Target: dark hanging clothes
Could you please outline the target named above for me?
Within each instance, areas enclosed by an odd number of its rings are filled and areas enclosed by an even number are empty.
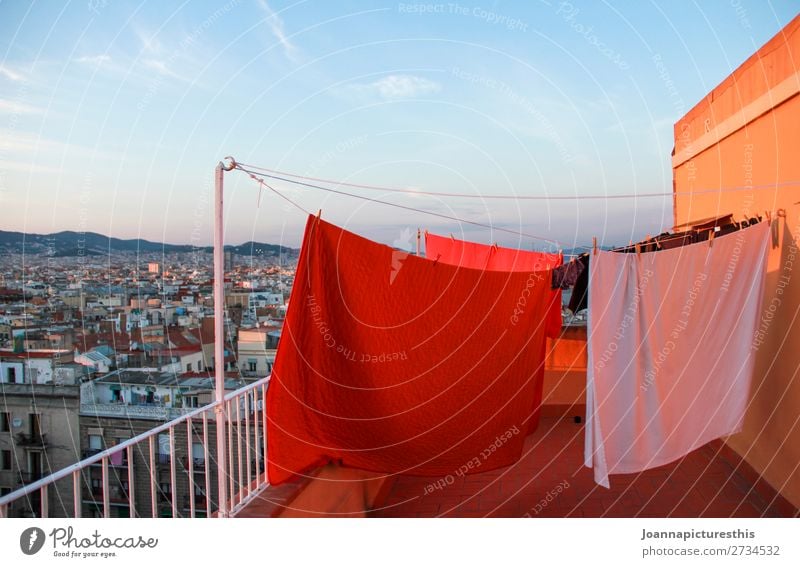
[[[582,267],[576,279],[568,307],[572,313],[577,313],[582,310],[587,308],[589,267],[589,254],[583,254],[575,261],[581,263]]]
[[[578,260],[575,259],[567,263],[553,268],[552,273],[552,282],[551,284],[553,289],[566,289],[574,287],[579,276],[584,271],[584,264]]]

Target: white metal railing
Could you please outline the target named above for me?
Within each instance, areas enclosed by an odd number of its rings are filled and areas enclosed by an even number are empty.
[[[58,481],[71,477],[74,517],[81,517],[84,503],[94,506],[101,504],[104,518],[110,517],[112,506],[128,506],[130,517],[142,516],[139,511],[147,501],[136,494],[137,480],[143,474],[148,476],[150,512],[153,518],[162,515],[166,505],[170,517],[196,517],[200,504],[207,517],[235,515],[267,486],[266,457],[267,437],[266,397],[270,376],[226,394],[222,399],[196,409],[27,485],[0,498],[0,518],[6,518],[16,511],[14,504],[23,500],[27,511],[44,518],[49,516],[49,490]],[[227,485],[222,500],[212,484],[212,472],[220,479],[226,476]],[[185,427],[186,435],[184,459],[177,458],[182,447],[176,446],[176,432]],[[112,502],[110,470],[124,488],[115,487],[122,496]],[[224,435],[209,435],[209,421],[213,428],[221,411]],[[163,490],[158,471],[169,466],[169,491]],[[157,442],[161,434],[169,435],[169,454],[162,454]],[[99,488],[92,485],[92,468],[99,465],[101,472]],[[199,441],[203,447],[203,458],[195,457],[192,446]],[[184,491],[179,489],[178,474],[186,478]],[[31,497],[38,494],[38,513],[31,504]],[[224,440],[222,455],[218,455],[220,438]],[[202,488],[195,478],[196,474],[204,479]],[[90,488],[87,497],[82,497],[85,487]],[[199,500],[195,488],[201,488],[202,495]],[[65,494],[53,494],[64,501]],[[122,450],[126,459],[119,459]]]

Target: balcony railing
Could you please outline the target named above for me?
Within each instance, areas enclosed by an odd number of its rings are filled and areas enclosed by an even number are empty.
[[[166,421],[175,419],[182,416],[194,412],[193,408],[175,408],[158,405],[143,405],[109,404],[82,403],[80,406],[80,411],[82,415],[101,417],[121,417],[139,419],[150,419]]]
[[[42,478],[33,479],[17,490],[0,498],[0,518],[8,517],[18,500],[40,500],[39,515],[47,518],[49,514],[49,491],[58,480],[71,479],[71,494],[58,493],[58,501],[68,501],[72,497],[75,518],[80,517],[83,501],[95,501],[102,509],[104,517],[109,517],[112,504],[126,503],[130,510],[130,517],[142,516],[137,510],[137,503],[142,503],[135,492],[137,474],[149,475],[149,488],[146,495],[152,517],[164,516],[164,498],[159,499],[160,487],[168,467],[171,490],[166,499],[167,516],[178,517],[180,512],[195,518],[199,506],[204,508],[205,516],[233,516],[268,486],[267,475],[248,464],[267,461],[262,447],[266,447],[266,412],[261,410],[265,405],[269,376],[225,395],[222,399],[193,410],[179,410],[183,414],[128,440],[94,454],[85,453],[82,461]],[[111,459],[118,459],[118,451],[125,451],[123,462],[135,463],[134,456],[145,461],[142,470],[132,465],[125,469],[115,468]],[[161,459],[159,442],[164,434],[169,438],[170,454],[161,468],[155,465]],[[115,482],[124,478],[130,488],[119,497],[113,496],[109,486],[113,476]],[[101,467],[101,486],[93,488],[86,485],[96,465]],[[216,413],[221,413],[224,430],[216,435],[209,435],[209,426],[216,427]],[[180,454],[193,455],[193,444],[202,444],[204,454],[202,458],[180,458]],[[81,411],[93,415],[102,415],[95,404],[81,405]],[[176,432],[182,429],[186,432],[186,441],[176,445]],[[177,480],[179,472],[186,487],[184,501]],[[207,496],[196,497],[195,488],[199,483]],[[195,479],[198,470],[204,474],[205,479]],[[212,485],[212,471],[217,477]],[[135,406],[113,406],[128,409]]]
[[[47,435],[40,433],[33,434],[27,433],[17,433],[15,436],[15,441],[18,446],[26,446],[47,447]]]

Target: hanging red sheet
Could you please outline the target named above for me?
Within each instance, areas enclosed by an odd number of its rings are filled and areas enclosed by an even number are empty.
[[[506,272],[470,270],[421,258],[368,240],[311,216],[307,225],[288,311],[267,395],[269,482],[275,485],[331,461],[375,472],[438,476],[479,472],[509,465],[520,457],[528,421],[540,404],[545,324],[551,293],[549,272]]]
[[[463,241],[450,236],[441,236],[425,231],[425,244],[426,258],[465,268],[489,271],[516,272],[533,272],[552,269],[562,264],[562,255],[532,251],[528,251]],[[548,301],[550,306],[548,312],[545,327],[546,336],[553,338],[560,336],[562,325],[562,298],[560,289],[550,290]],[[535,410],[528,424],[527,434],[534,431],[539,421],[538,409],[542,400],[539,396],[534,402]],[[545,369],[544,365],[539,365],[535,383],[543,383]],[[546,359],[547,347],[546,342],[542,344],[541,358]]]
[[[425,231],[425,253],[427,258],[448,264],[468,268],[492,271],[513,272],[528,272],[550,270],[562,264],[563,260],[561,255],[534,251],[528,251],[463,241],[452,237],[436,235]],[[562,328],[561,289],[551,291],[550,309],[546,331],[548,337],[558,337]]]

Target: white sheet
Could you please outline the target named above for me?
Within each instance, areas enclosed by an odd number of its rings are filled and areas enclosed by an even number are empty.
[[[589,288],[587,398],[585,465],[594,468],[595,482],[609,488],[608,474],[638,472],[674,461],[710,441],[739,431],[748,400],[754,357],[752,345],[759,320],[769,238],[769,223],[763,223],[714,239],[712,247],[706,242],[641,255],[599,251],[590,260]]]

